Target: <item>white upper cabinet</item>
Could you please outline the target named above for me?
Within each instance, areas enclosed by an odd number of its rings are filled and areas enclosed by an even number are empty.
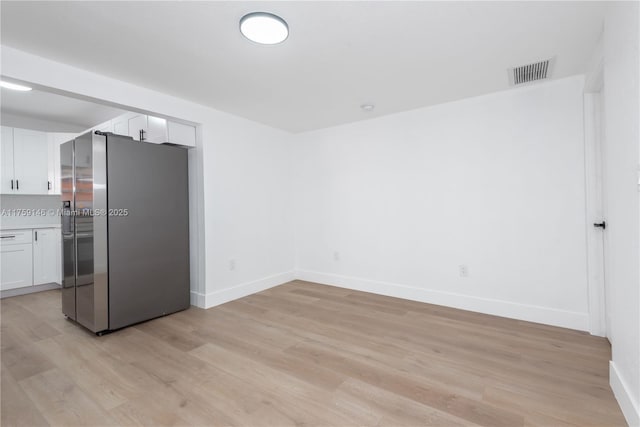
[[[49,178],[49,146],[46,132],[37,131],[15,128],[2,128],[2,194],[49,194],[50,188],[52,184]]]
[[[14,166],[13,143],[13,128],[3,126],[1,127],[0,152],[0,176],[0,193],[5,194],[9,194],[13,193],[15,185],[14,178]]]
[[[131,117],[127,120],[128,124],[128,131],[127,135],[131,136],[135,140],[140,141],[141,131],[146,131],[147,127],[147,115],[138,114]]]
[[[111,132],[118,135],[130,136],[138,142],[143,136],[143,141],[153,143],[163,143],[167,142],[190,147],[195,147],[196,135],[196,127],[175,122],[163,118],[137,113],[129,112],[87,130],[87,132],[92,132],[97,130],[103,132]]]
[[[161,143],[168,142],[167,133],[167,121],[161,118],[140,114],[132,116],[128,120],[128,135],[132,137],[134,140],[157,143]]]
[[[191,147],[195,146],[196,136],[196,128],[193,126],[187,125],[180,123],[168,121],[167,126],[168,141],[172,143]]]
[[[60,194],[60,176],[59,148],[60,144],[73,139],[76,135],[72,133],[49,133],[9,127],[2,127],[0,158],[1,173],[0,194],[31,195]]]
[[[151,116],[147,116],[147,128],[145,129],[144,140],[150,142],[160,143],[169,142],[167,131],[167,120],[160,118]]]
[[[48,145],[47,136],[45,132],[14,128],[14,174],[16,181],[15,186],[17,194],[48,194],[50,184],[48,181]]]
[[[124,115],[112,120],[111,121],[111,126],[113,134],[122,135],[129,135],[129,129],[128,116]]]
[[[60,144],[73,140],[78,135],[71,133],[47,133],[48,140],[49,156],[48,164],[49,162],[49,168],[48,175],[51,182],[49,185],[49,194],[61,194],[60,171]]]

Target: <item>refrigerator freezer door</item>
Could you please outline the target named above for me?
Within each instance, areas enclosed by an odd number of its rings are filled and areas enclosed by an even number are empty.
[[[75,165],[75,235],[76,257],[76,320],[91,331],[98,332],[109,329],[108,318],[107,248],[107,220],[100,210],[106,208],[106,140],[104,136],[87,133],[75,139],[74,161]]]
[[[74,187],[73,164],[74,141],[72,140],[60,145],[60,153],[62,214],[61,220],[62,242],[62,270],[63,274],[62,283],[62,312],[68,317],[74,320],[76,319],[76,297],[75,292],[76,278],[75,280],[76,271],[75,224],[72,212],[74,208]]]
[[[113,215],[108,217],[109,240],[109,288],[110,328],[115,329],[184,309],[189,308],[189,248],[187,152],[184,148],[135,142],[127,138],[109,135],[107,139],[108,189],[109,209]]]

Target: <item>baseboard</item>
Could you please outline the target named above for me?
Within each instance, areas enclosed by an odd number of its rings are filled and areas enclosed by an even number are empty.
[[[201,308],[205,308],[205,294],[193,291],[191,291],[190,294],[190,305],[195,306]]]
[[[614,361],[610,361],[610,385],[629,426],[632,427],[636,427],[640,426],[640,407],[634,400],[627,384],[621,376]]]
[[[297,279],[356,290],[450,307],[499,316],[585,331],[589,331],[589,317],[587,313],[573,312],[532,305],[528,305],[499,300],[433,290],[398,284],[353,277],[309,271],[297,270],[295,277]]]
[[[38,285],[6,290],[0,291],[0,298],[4,298],[28,294],[38,292],[52,290],[61,288],[61,285],[57,283],[48,283],[46,284]]]
[[[262,291],[288,282],[294,280],[294,271],[289,271],[267,277],[210,293],[204,294],[192,291],[191,294],[191,304],[203,308],[209,308]]]

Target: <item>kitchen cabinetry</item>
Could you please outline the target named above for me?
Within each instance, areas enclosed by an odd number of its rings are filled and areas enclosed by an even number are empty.
[[[36,285],[55,282],[60,282],[60,271],[61,259],[60,250],[61,246],[60,233],[60,229],[52,228],[41,228],[39,229],[33,229],[33,284]]]
[[[0,275],[0,290],[5,290],[25,287],[33,285],[33,267],[32,252],[31,229],[26,230],[8,230],[0,233],[0,260],[2,267]]]
[[[0,287],[1,291],[53,283],[61,284],[61,238],[60,229],[55,227],[4,230],[0,233],[2,270],[0,276]]]
[[[49,194],[61,194],[60,169],[60,145],[75,138],[77,135],[73,133],[47,133],[48,141],[49,156],[48,167],[48,173],[50,184]]]
[[[3,126],[1,127],[0,152],[0,168],[1,166],[0,175],[0,193],[6,194],[8,193],[12,193],[14,189],[14,168],[13,157],[14,159],[13,150],[13,128]]]
[[[38,131],[16,128],[2,127],[1,142],[1,163],[2,167],[0,189],[1,194],[30,194],[34,195],[49,194],[54,184],[50,174],[50,151],[47,133]]]
[[[48,194],[50,185],[48,178],[48,146],[47,137],[45,132],[14,128],[13,130],[14,152],[14,175],[16,182],[15,188],[17,194]]]
[[[168,142],[167,127],[167,121],[161,118],[139,114],[128,119],[128,135],[132,137],[135,140],[143,140],[147,142],[160,143]]]
[[[167,121],[167,131],[168,141],[172,143],[186,146],[190,146],[194,147],[196,139],[196,128],[192,126],[170,121]]]
[[[179,123],[153,116],[137,113],[129,112],[94,127],[87,131],[92,131],[99,130],[105,132],[112,132],[116,134],[130,136],[135,140],[140,141],[141,131],[145,142],[156,143],[163,143],[168,142],[189,147],[195,147],[196,133],[196,128],[190,125]]]

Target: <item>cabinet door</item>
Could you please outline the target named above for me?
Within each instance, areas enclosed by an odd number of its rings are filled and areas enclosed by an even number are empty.
[[[128,118],[124,117],[119,117],[117,118],[112,120],[113,133],[119,135],[123,135],[128,136],[129,134],[129,129]]]
[[[147,116],[139,114],[128,119],[128,131],[129,131],[128,135],[132,137],[135,140],[140,141],[140,131],[143,130],[146,134],[147,128]]]
[[[60,153],[60,144],[73,140],[77,135],[73,133],[55,133],[48,133],[49,151],[49,179],[51,181],[49,194],[61,194],[61,176]]]
[[[150,142],[157,143],[161,143],[168,142],[167,133],[167,120],[165,119],[151,116],[147,116],[147,127],[145,137],[145,141]]]
[[[0,152],[0,193],[5,194],[14,194],[14,161],[13,138],[13,128],[3,126],[1,127]]]
[[[5,290],[30,286],[33,284],[32,255],[32,246],[30,242],[29,244],[19,244],[2,246],[0,256],[0,262],[2,266],[0,277],[0,289]]]
[[[48,155],[48,177],[47,175],[48,194],[60,194],[58,189],[58,193],[56,193],[57,187],[55,184],[56,182],[56,151],[59,151],[55,140],[50,133],[47,135]],[[59,153],[57,154],[58,160],[58,166],[59,164]]]
[[[55,228],[33,229],[33,280],[35,285],[50,283],[55,282],[59,282],[60,256],[60,230]]]
[[[48,145],[46,133],[37,131],[14,128],[14,157],[15,181],[16,194],[48,194]]]
[[[167,122],[168,142],[172,143],[186,146],[195,147],[196,143],[196,128],[192,126],[170,121]]]

